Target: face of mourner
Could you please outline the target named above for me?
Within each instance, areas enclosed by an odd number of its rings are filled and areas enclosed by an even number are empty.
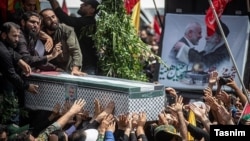
[[[7,141],[7,133],[5,131],[1,133],[0,136],[0,140],[3,141]]]
[[[93,15],[95,11],[95,10],[90,4],[82,3],[79,10],[78,9],[78,14],[82,16],[91,15]]]
[[[35,11],[36,9],[36,0],[24,0],[23,7],[25,11]]]
[[[59,25],[58,19],[55,14],[52,10],[46,10],[48,11],[44,11],[42,14],[43,18],[43,21],[45,28],[50,30],[53,31],[57,30],[57,29]]]
[[[40,17],[32,16],[28,19],[30,20],[27,20],[24,26],[25,31],[28,31],[28,33],[32,33],[33,35],[37,35],[38,34],[40,30],[40,26],[41,22],[39,18]]]
[[[20,29],[17,29],[13,27],[11,28],[9,33],[1,33],[3,34],[2,37],[11,47],[15,48],[17,45],[19,41]]]

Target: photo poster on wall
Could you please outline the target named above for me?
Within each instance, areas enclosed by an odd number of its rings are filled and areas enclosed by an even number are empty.
[[[64,84],[65,88],[65,101],[71,103],[72,105],[77,98],[77,93],[78,85],[70,83],[66,83]]]
[[[160,65],[158,75],[158,82],[162,84],[166,87],[172,87],[177,89],[190,90],[202,90],[208,86],[208,80],[210,72],[216,70],[219,74],[219,76],[232,77],[240,88],[241,84],[231,58],[226,47],[224,43],[217,41],[219,40],[216,36],[207,40],[206,39],[206,32],[205,15],[172,14],[166,14],[165,21],[165,26],[162,41],[161,59],[167,64],[167,68],[162,64]],[[224,24],[223,29],[227,35],[227,40],[234,59],[236,63],[241,78],[243,77],[248,45],[249,24],[247,16],[234,16],[222,15],[220,19]],[[181,41],[186,40],[183,39],[185,31],[188,25],[194,22],[198,22],[201,26],[201,36],[198,42],[195,43],[195,37],[191,34],[188,35],[192,42],[190,41],[186,44]],[[222,88],[226,90],[230,90],[230,88],[222,86]],[[230,59],[225,59],[227,55]],[[225,40],[222,38],[223,42]]]

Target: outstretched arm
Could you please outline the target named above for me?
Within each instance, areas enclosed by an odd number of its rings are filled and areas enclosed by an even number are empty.
[[[53,9],[56,15],[59,19],[62,22],[70,26],[75,27],[80,25],[78,24],[80,24],[77,17],[72,17],[67,14],[68,13],[63,12],[63,11],[60,6],[57,0],[47,0],[50,2],[51,6]]]

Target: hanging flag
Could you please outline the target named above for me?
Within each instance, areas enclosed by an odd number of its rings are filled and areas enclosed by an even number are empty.
[[[155,15],[153,23],[154,30],[156,34],[161,35],[161,29],[159,25],[159,23],[157,19],[157,15],[156,17]]]
[[[68,9],[66,3],[66,2],[67,1],[63,0],[62,7],[62,11],[63,9],[64,13],[68,14]]]
[[[238,124],[242,121],[249,121],[250,119],[250,104],[248,101],[244,106],[244,108],[239,120],[237,124]]]
[[[196,120],[194,112],[191,110],[189,112],[188,121],[189,123],[195,126],[196,126]],[[194,139],[194,138],[190,133],[189,131],[187,137],[188,137],[188,141],[193,141]]]
[[[134,7],[132,13],[132,18],[131,16],[132,20],[132,23],[137,31],[137,34],[139,32],[140,22],[140,1],[138,1]]]
[[[1,24],[7,20],[7,14],[8,4],[8,0],[2,0],[0,3],[0,9],[1,13],[0,20],[1,21],[0,24]]]
[[[250,103],[246,103],[246,104],[243,111],[243,115],[245,115],[250,114]]]
[[[40,1],[38,0],[36,0],[36,9],[38,13],[41,11],[40,5]]]
[[[0,5],[0,23],[4,23],[4,22],[8,21],[7,13],[11,14],[16,12],[17,9],[22,9],[23,7],[22,0],[1,0]],[[36,8],[37,12],[40,12],[40,1],[38,0],[36,0]]]
[[[124,3],[124,4],[127,14],[131,14],[132,10],[139,0],[125,0]]]
[[[210,36],[214,34],[215,32],[215,30],[217,26],[216,20],[214,15],[212,7],[210,6],[208,10],[207,11],[205,18],[205,22],[207,27],[207,36]],[[218,18],[220,18],[222,14],[223,13],[226,6],[231,0],[213,0],[212,2],[215,10],[218,16]]]
[[[20,9],[21,7],[21,0],[8,0],[8,11],[12,12],[10,13],[15,12],[16,9]]]

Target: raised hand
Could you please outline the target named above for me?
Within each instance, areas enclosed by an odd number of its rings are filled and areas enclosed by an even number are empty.
[[[133,113],[132,116],[132,122],[131,120],[132,125],[132,129],[136,129],[138,125],[138,121],[137,123],[139,116],[137,113]]]
[[[94,116],[92,117],[96,117],[103,111],[103,107],[101,105],[99,100],[95,98],[94,103]]]
[[[115,119],[113,115],[111,114],[107,115],[106,115],[101,122],[100,127],[99,125],[98,129],[101,134],[104,134],[107,129],[111,123],[115,121]]]
[[[174,105],[170,106],[167,107],[169,108],[173,111],[178,112],[182,112],[183,103],[182,100],[183,102],[183,97],[182,96],[178,96]]]
[[[79,67],[75,66],[72,68],[71,75],[80,76],[86,76],[87,74],[88,73],[81,72],[79,69]]]
[[[214,71],[210,73],[209,80],[209,84],[215,85],[217,81],[218,77],[218,72],[216,71]]]
[[[228,83],[227,81],[226,85],[234,89],[236,89],[238,87],[236,83],[232,78],[228,78]]]
[[[18,65],[22,70],[24,72],[25,76],[29,76],[31,74],[32,70],[30,66],[24,61],[21,59],[19,59],[18,64]]]
[[[121,114],[123,115],[119,115],[117,119],[117,121],[118,129],[125,130],[126,130],[127,126],[127,125],[131,124],[129,122],[130,118],[129,120],[129,114]]]
[[[60,41],[59,43],[57,43],[53,49],[52,54],[51,54],[53,58],[55,58],[60,54],[62,54],[63,57],[62,51],[63,53],[62,49],[62,45]]]
[[[165,89],[165,91],[175,98],[178,96],[177,93],[174,88],[169,87]]]
[[[219,105],[216,98],[211,96],[206,96],[208,97],[204,97],[204,98],[206,102],[210,107],[212,110],[217,111],[217,108]]]
[[[112,102],[109,102],[105,109],[99,114],[98,115],[96,118],[93,119],[100,123],[104,117],[108,115],[109,114],[113,114],[115,106],[115,105],[114,101],[110,101]]]
[[[219,105],[217,109],[218,111],[218,116],[219,118],[218,119],[221,124],[234,124],[232,120],[232,116],[231,113],[229,113],[225,107],[221,105],[220,106]]]
[[[86,103],[87,102],[83,99],[78,99],[78,101],[77,99],[69,110],[70,113],[76,114],[80,112],[83,108]]]
[[[115,132],[116,122],[114,121],[109,124],[107,129],[106,130],[106,131],[110,131],[114,133]]]
[[[138,121],[138,128],[139,126],[144,127],[145,124],[147,120],[146,112],[141,112],[140,111],[139,116],[137,123]]]
[[[225,91],[221,91],[220,93],[216,95],[217,99],[221,100],[225,105],[230,106],[231,105],[231,101],[230,97]]]
[[[53,108],[52,111],[52,112],[48,119],[51,121],[55,119],[55,118],[60,116],[60,112],[61,106],[59,103],[56,103]]]
[[[213,94],[212,93],[212,89],[208,87],[207,87],[202,91],[204,92],[204,96],[212,96]]]
[[[167,116],[165,112],[166,111],[163,111],[159,113],[158,116],[158,124],[161,125],[168,125]]]
[[[38,85],[33,84],[29,84],[29,86],[27,90],[29,92],[33,94],[37,94],[38,92]]]
[[[61,112],[61,115],[64,115],[71,107],[71,103],[70,102],[66,100],[64,104],[63,105]]]
[[[45,50],[46,52],[50,52],[50,51],[53,47],[53,41],[51,37],[47,35],[46,38],[45,46]]]
[[[189,105],[189,106],[192,111],[194,112],[195,116],[199,119],[204,118],[202,117],[206,116],[206,110],[201,108],[202,107],[197,107],[196,105],[192,104]]]

